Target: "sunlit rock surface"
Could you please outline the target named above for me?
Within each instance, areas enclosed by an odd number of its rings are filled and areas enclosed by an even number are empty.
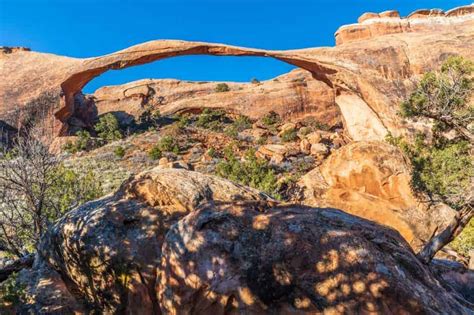
[[[68,213],[53,226],[43,239],[33,269],[22,272],[21,279],[25,283],[28,303],[22,308],[26,312],[56,314],[95,311],[107,313],[150,314],[256,313],[263,314],[273,311],[278,313],[329,312],[339,313],[365,311],[401,313],[445,313],[468,314],[467,302],[458,301],[436,280],[427,267],[420,264],[409,245],[396,231],[336,210],[280,205],[262,193],[219,178],[185,170],[170,169],[160,170],[156,169],[136,176],[124,183],[117,193],[86,204]]]
[[[67,134],[70,119],[91,119],[83,113],[95,113],[88,106],[97,106],[92,102],[81,102],[81,89],[94,78],[109,70],[115,70],[177,56],[191,55],[244,56],[270,57],[296,66],[309,72],[309,76],[298,83],[282,78],[287,83],[268,81],[259,86],[250,84],[242,89],[255,95],[237,103],[241,92],[232,90],[216,97],[218,104],[208,97],[209,85],[198,98],[209,101],[197,105],[201,107],[216,107],[222,100],[222,106],[255,117],[272,110],[280,111],[290,120],[312,115],[322,117],[327,116],[328,122],[342,119],[348,134],[355,140],[382,140],[387,130],[395,135],[411,133],[417,128],[422,129],[424,125],[407,125],[396,115],[400,101],[409,93],[414,81],[424,72],[435,69],[450,55],[459,55],[474,59],[474,15],[472,5],[451,10],[446,14],[435,11],[419,12],[405,19],[401,19],[393,12],[369,15],[361,19],[362,27],[370,27],[370,32],[353,30],[360,25],[343,27],[336,33],[336,41],[343,44],[328,48],[313,48],[283,51],[272,51],[209,43],[163,40],[146,42],[108,55],[84,59],[72,58],[17,49],[5,49],[0,52],[0,76],[9,79],[0,81],[0,119],[5,120],[9,113],[18,108],[23,108],[46,92],[54,93],[61,97],[60,103],[49,109],[56,134],[63,135]],[[98,90],[99,112],[119,110],[135,115],[137,108],[149,96],[150,88],[154,89],[158,98],[163,93],[165,103],[151,103],[152,107],[170,113],[195,108],[190,100],[204,88],[199,85],[173,81],[154,82],[139,81],[122,87],[106,88]],[[169,87],[174,87],[180,83],[190,96],[188,100],[183,96],[169,91]],[[288,98],[287,102],[275,101],[279,95]],[[400,30],[397,25],[409,25],[408,30]],[[111,100],[112,95],[120,95],[115,100]],[[365,113],[371,117],[360,117]],[[373,27],[381,32],[373,32]],[[338,105],[342,111],[339,116]]]
[[[306,197],[304,203],[313,206],[327,206],[342,209],[351,214],[392,227],[399,232],[410,244],[417,251],[431,235],[437,231],[442,230],[455,214],[455,211],[446,206],[438,205],[427,208],[427,203],[423,201],[423,196],[416,196],[411,187],[411,167],[408,163],[399,149],[386,143],[376,141],[368,142],[362,141],[349,144],[331,154],[322,164],[303,176],[300,183],[305,189]]]

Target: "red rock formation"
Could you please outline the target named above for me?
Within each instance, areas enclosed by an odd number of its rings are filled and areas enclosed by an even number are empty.
[[[200,110],[204,107],[215,108],[224,108],[231,112],[244,113],[252,118],[259,118],[272,110],[278,113],[282,118],[297,119],[312,116],[329,125],[334,125],[342,123],[342,119],[339,109],[334,103],[334,91],[328,88],[326,84],[313,78],[309,72],[300,70],[295,70],[287,74],[258,84],[250,83],[241,83],[225,82],[230,87],[230,91],[223,93],[216,93],[216,82],[194,82],[174,80],[142,80],[116,86],[108,86],[98,89],[93,95],[97,109],[99,115],[107,112],[116,111],[124,112],[137,118],[147,109],[159,109],[161,114],[171,114],[186,111]]]
[[[406,126],[397,115],[398,105],[412,87],[412,81],[422,73],[436,68],[450,55],[461,55],[474,59],[474,17],[472,5],[452,10],[443,15],[436,11],[421,11],[406,19],[399,19],[394,11],[362,16],[360,24],[341,28],[337,34],[338,47],[331,48],[307,49],[283,51],[272,51],[246,48],[217,44],[177,41],[154,41],[141,44],[104,56],[85,59],[77,59],[34,52],[20,51],[6,54],[0,52],[0,75],[10,79],[0,81],[0,118],[15,106],[22,106],[48,90],[63,95],[62,100],[55,112],[59,129],[63,127],[62,134],[66,133],[67,121],[75,112],[74,98],[91,79],[111,69],[120,69],[176,56],[203,54],[223,56],[259,56],[275,58],[309,71],[314,79],[319,82],[314,93],[318,94],[325,100],[332,98],[333,106],[341,106],[343,120],[348,133],[355,140],[380,140],[388,130],[397,135],[422,126]],[[268,105],[272,97],[254,103],[263,107],[245,113],[254,116],[273,109],[281,109],[281,105]],[[318,104],[309,103],[301,111],[305,113],[320,109]],[[349,110],[355,98],[356,108]],[[301,112],[293,112],[296,117],[301,116]],[[235,102],[228,101],[228,106],[234,106]],[[292,91],[284,92],[291,96]],[[339,94],[345,96],[338,99]]]
[[[415,250],[419,250],[424,243],[435,232],[443,229],[455,214],[454,210],[440,204],[427,209],[426,204],[422,203],[421,198],[413,193],[411,186],[411,168],[401,152],[395,147],[383,142],[356,142],[349,144],[334,152],[318,167],[303,176],[301,183],[306,189],[306,199],[304,203],[313,206],[338,208],[357,216],[389,226],[397,230],[410,244]]]
[[[321,209],[302,206],[278,206],[263,193],[219,178],[183,170],[159,170],[155,169],[136,176],[125,183],[117,193],[86,204],[69,212],[55,224],[43,238],[32,270],[25,270],[20,277],[26,284],[27,302],[20,313],[81,314],[92,309],[101,313],[150,314],[229,314],[246,313],[257,314],[344,313],[371,312],[376,313],[469,314],[469,303],[446,290],[428,267],[420,263],[407,243],[396,231],[334,209]]]
[[[415,11],[405,18],[401,18],[397,11],[386,11],[379,14],[375,13],[365,13],[359,17],[357,24],[346,25],[339,28],[335,35],[336,39],[336,45],[341,45],[350,42],[367,39],[389,34],[415,32],[431,32],[444,31],[447,27],[461,31],[463,30],[462,24],[471,19],[474,12],[474,6],[470,6],[460,7],[444,12],[438,9],[424,9]]]

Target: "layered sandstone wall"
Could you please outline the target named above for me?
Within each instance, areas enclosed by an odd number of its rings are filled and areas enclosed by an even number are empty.
[[[420,32],[431,32],[442,31],[447,28],[456,28],[472,18],[474,14],[474,5],[455,8],[446,12],[439,9],[423,9],[415,11],[406,17],[401,17],[398,11],[391,10],[380,13],[365,13],[359,17],[358,23],[349,25],[342,26],[335,34],[336,40],[336,45],[341,45],[350,42],[378,37],[384,35],[397,33]]]

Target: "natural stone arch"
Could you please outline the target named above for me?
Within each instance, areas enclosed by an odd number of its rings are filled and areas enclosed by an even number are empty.
[[[116,70],[149,63],[168,58],[190,55],[238,56],[244,56],[267,57],[276,59],[311,72],[313,77],[318,80],[325,82],[329,87],[333,87],[332,81],[327,77],[338,72],[335,66],[323,63],[308,55],[304,55],[303,51],[274,51],[240,47],[218,44],[172,40],[158,40],[148,42],[138,45],[108,55],[83,60],[80,70],[74,72],[61,83],[62,95],[61,107],[55,114],[56,118],[65,124],[66,119],[72,115],[74,110],[74,96],[81,91],[84,86],[93,79],[110,70]]]

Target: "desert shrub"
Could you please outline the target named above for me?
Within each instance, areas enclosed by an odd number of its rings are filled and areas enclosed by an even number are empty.
[[[224,132],[228,136],[235,139],[238,137],[238,131],[236,127],[232,125],[226,128]]]
[[[15,307],[20,305],[25,302],[25,292],[26,286],[17,283],[17,273],[13,273],[4,281],[0,283],[0,311],[2,308],[2,306],[11,306]]]
[[[215,158],[217,157],[217,153],[215,149],[214,148],[210,148],[207,152],[207,153],[211,158]]]
[[[407,118],[420,118],[431,119],[433,123],[432,133],[433,139],[428,142],[424,134],[417,134],[415,138],[411,143],[401,138],[395,138],[389,135],[387,141],[400,147],[411,160],[413,167],[412,183],[415,190],[427,193],[431,198],[441,200],[457,210],[472,203],[469,192],[472,188],[471,183],[474,173],[474,161],[471,152],[474,138],[468,127],[474,122],[474,110],[473,103],[468,101],[473,94],[473,78],[474,66],[472,62],[460,57],[449,57],[443,65],[440,72],[430,72],[425,74],[414,90],[400,106],[400,114]],[[456,137],[447,137],[445,132],[452,131],[457,133]]]
[[[408,119],[417,119],[421,118],[432,122],[431,134],[433,139],[428,140],[424,134],[417,134],[412,142],[400,137],[387,136],[388,142],[399,147],[410,160],[412,167],[412,186],[416,192],[422,192],[429,196],[431,200],[444,202],[459,212],[456,221],[449,224],[456,227],[447,234],[439,233],[433,241],[428,242],[427,247],[419,255],[425,263],[430,261],[437,251],[462,231],[452,244],[462,251],[466,252],[466,248],[474,246],[472,234],[472,218],[474,214],[473,204],[472,183],[474,176],[474,159],[472,154],[474,141],[474,135],[472,131],[472,125],[474,121],[474,103],[470,102],[473,96],[474,73],[474,63],[461,57],[450,57],[443,64],[440,71],[426,73],[418,83],[413,91],[400,107],[400,115]],[[468,222],[471,228],[463,229]]]
[[[152,160],[156,160],[161,158],[162,156],[162,152],[158,146],[159,145],[155,145],[148,151],[148,155]]]
[[[119,158],[123,158],[125,155],[125,149],[121,146],[119,146],[115,148],[114,151],[115,156]]]
[[[305,127],[309,127],[312,131],[315,130],[329,131],[331,129],[330,126],[324,123],[319,121],[313,117],[309,117],[309,118],[304,119],[302,123],[303,123]]]
[[[176,154],[178,154],[180,152],[180,148],[178,142],[173,137],[169,136],[163,136],[159,141],[157,145],[159,149],[163,152],[172,152]]]
[[[224,159],[217,164],[216,169],[216,173],[217,175],[231,180],[263,191],[276,198],[280,197],[278,192],[279,186],[277,183],[277,177],[273,168],[269,165],[267,161],[256,157],[254,149],[250,149],[246,152],[244,161],[239,160],[234,153],[234,148],[231,144],[224,149]]]
[[[54,212],[63,213],[88,201],[96,199],[102,196],[103,192],[100,181],[98,179],[95,172],[90,169],[81,174],[72,169],[61,164],[54,171],[53,177],[55,178],[55,182],[48,193],[51,200],[54,200],[54,210],[51,214],[53,220],[54,218]]]
[[[64,145],[62,149],[66,152],[73,154],[82,151],[86,151],[96,146],[96,143],[90,135],[91,134],[87,131],[85,130],[81,130],[76,133],[77,139],[75,142],[69,141]]]
[[[256,144],[261,145],[267,144],[266,143],[268,139],[266,138],[268,137],[263,136],[261,137],[260,137],[256,140]]]
[[[312,132],[314,130],[311,127],[305,126],[301,128],[300,128],[298,133],[303,136],[305,136]]]
[[[100,183],[92,172],[84,172],[79,174],[69,168],[65,167],[59,157],[52,155],[47,148],[36,138],[20,139],[15,148],[15,156],[9,160],[0,161],[0,217],[0,247],[12,255],[20,257],[35,251],[38,242],[49,225],[67,211],[89,200],[99,197],[102,193]]]
[[[467,257],[469,256],[469,251],[474,249],[474,220],[471,219],[469,223],[463,230],[458,237],[454,239],[454,240],[450,245],[451,247],[463,255]]]
[[[215,91],[218,92],[226,92],[230,91],[230,90],[229,86],[225,83],[220,83],[216,85]]]
[[[123,135],[118,121],[116,117],[113,114],[109,113],[100,118],[94,127],[99,137],[107,142],[111,142],[117,140],[122,139]]]
[[[252,78],[251,81],[252,84],[258,84],[261,82],[256,78]]]
[[[281,118],[279,114],[273,111],[271,111],[268,113],[263,117],[262,118],[262,123],[266,126],[272,126],[281,122]]]
[[[252,128],[252,122],[249,117],[248,117],[244,115],[240,115],[234,120],[233,125],[239,132],[240,132],[244,130]]]
[[[292,129],[285,130],[280,136],[282,141],[285,142],[289,142],[294,141],[298,138],[296,129],[292,128]]]
[[[191,122],[190,115],[186,113],[187,114],[183,114],[179,115],[177,124],[179,128],[184,128],[190,124]]]
[[[198,117],[197,121],[196,122],[196,126],[199,127],[209,129],[215,131],[221,131],[223,127],[223,123],[227,121],[227,118],[224,111],[220,110],[212,110],[207,108],[202,111],[202,112]]]
[[[140,125],[151,126],[158,126],[160,119],[162,118],[160,110],[156,109],[157,110],[147,109],[140,115],[138,121]]]
[[[474,62],[464,58],[458,56],[448,58],[443,64],[440,72],[429,72],[425,74],[414,90],[406,100],[401,104],[400,113],[403,117],[409,118],[420,117],[432,119],[434,123],[434,132],[441,132],[453,129],[463,136],[472,136],[472,131],[466,130],[474,121],[474,105],[469,100],[472,95],[474,80],[472,76],[474,72]]]

